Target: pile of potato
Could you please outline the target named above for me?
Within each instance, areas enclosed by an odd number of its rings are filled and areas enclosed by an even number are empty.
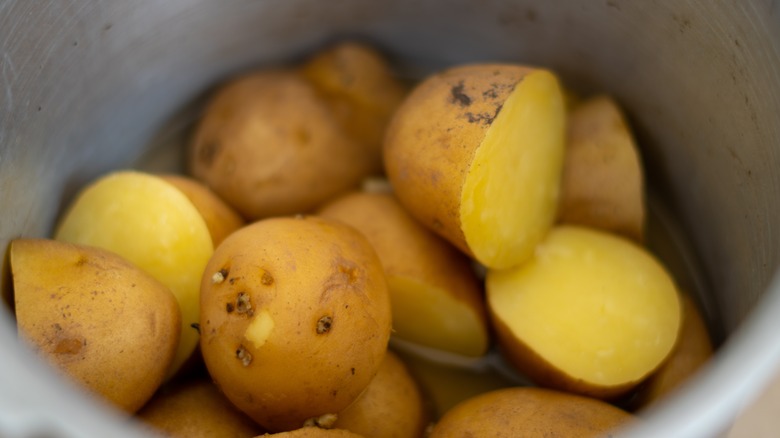
[[[9,248],[19,336],[71,379],[160,432],[173,436],[410,437],[600,435],[635,421],[630,411],[649,405],[677,387],[713,353],[711,343],[698,311],[660,262],[642,246],[645,216],[643,171],[635,142],[618,106],[611,98],[574,99],[549,69],[509,64],[456,65],[410,86],[398,79],[389,62],[371,47],[347,41],[327,48],[299,65],[259,71],[236,78],[216,92],[192,135],[188,160],[189,176],[117,171],[88,185],[62,216],[53,239],[17,239]],[[459,363],[475,363],[495,353],[534,386],[509,385],[474,372],[432,363],[414,351],[431,352]],[[436,395],[450,388],[478,388],[445,407]]]

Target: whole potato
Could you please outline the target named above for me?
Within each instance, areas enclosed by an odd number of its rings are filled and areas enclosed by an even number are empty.
[[[488,392],[460,403],[445,414],[435,426],[428,438],[455,438],[544,437],[603,437],[612,436],[616,429],[628,426],[635,419],[632,415],[604,402],[584,397],[546,389],[526,387],[515,387]]]
[[[308,419],[339,412],[355,400],[375,376],[384,358],[391,329],[390,303],[382,267],[373,249],[362,235],[346,225],[313,217],[266,219],[247,226],[233,233],[217,249],[208,264],[201,285],[201,351],[210,374],[228,398],[240,409],[270,431],[292,430],[303,426]]]
[[[402,360],[389,350],[377,374],[362,394],[348,407],[338,413],[333,427],[348,430],[371,438],[422,438],[429,417],[425,407],[422,392]]]
[[[377,153],[369,150],[347,134],[316,89],[300,74],[291,70],[264,70],[235,79],[218,90],[197,127],[190,146],[189,171],[248,219],[253,220],[273,216],[309,212],[331,198],[358,185],[375,167]]]
[[[42,239],[17,239],[10,244],[10,258],[16,316],[20,337],[31,345],[36,352],[63,373],[87,389],[128,412],[134,412],[150,399],[162,382],[173,361],[180,334],[180,312],[175,298],[168,288],[118,255],[98,248]]]
[[[211,381],[198,379],[184,382],[159,392],[138,412],[137,418],[166,436],[186,438],[248,438],[262,433],[263,429],[231,404]]]
[[[557,78],[549,71],[516,65],[500,64],[478,64],[454,67],[430,76],[413,89],[396,113],[387,130],[383,151],[387,175],[401,203],[422,223],[486,266],[500,269],[516,266],[530,257],[536,244],[542,239],[555,220],[564,155],[565,137],[565,111],[562,94]]]

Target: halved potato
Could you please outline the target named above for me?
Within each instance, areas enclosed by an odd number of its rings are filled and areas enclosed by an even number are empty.
[[[120,171],[102,177],[81,191],[60,220],[54,237],[58,240],[100,247],[118,254],[148,273],[168,287],[177,299],[181,310],[181,336],[175,359],[169,372],[170,378],[190,356],[198,343],[199,333],[192,325],[198,323],[200,278],[213,250],[212,239],[206,223],[198,210],[182,191],[159,177],[135,171]]]
[[[470,265],[470,260],[450,244],[417,222],[405,211],[391,193],[352,193],[329,203],[318,212],[320,216],[338,220],[352,226],[365,235],[379,255],[387,277],[392,305],[394,336],[430,347],[468,356],[479,356],[487,351],[489,340],[486,314],[481,287]]]
[[[541,385],[600,398],[613,398],[625,393],[646,378],[661,365],[671,352],[677,340],[682,320],[682,309],[675,284],[663,266],[643,248],[626,239],[603,232],[575,226],[559,226],[554,228],[537,248],[534,257],[524,265],[513,269],[489,272],[486,281],[488,305],[503,353],[518,369]]]
[[[13,279],[16,318],[20,337],[29,343],[38,354],[77,383],[127,412],[134,412],[150,399],[162,382],[174,359],[180,332],[180,313],[175,299],[168,288],[118,255],[98,248],[43,239],[17,239],[10,244],[10,261]]]
[[[562,183],[559,213],[559,220],[564,223],[590,226],[623,235],[639,242],[643,241],[645,217],[644,173],[636,143],[621,110],[615,101],[607,96],[599,96],[578,104],[570,114],[568,138]]]
[[[492,268],[508,268],[518,265],[530,257],[536,244],[541,240],[555,220],[564,152],[566,114],[561,89],[555,76],[550,71],[514,65],[483,64],[454,67],[429,77],[414,89],[396,113],[387,131],[384,152],[386,171],[400,201],[418,220],[485,265]]]

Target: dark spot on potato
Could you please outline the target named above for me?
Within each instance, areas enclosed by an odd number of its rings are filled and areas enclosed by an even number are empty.
[[[234,311],[234,307],[233,303],[230,303],[230,302],[226,304],[226,312],[228,313],[232,313]]]
[[[252,361],[252,356],[246,349],[243,345],[239,345],[236,351],[236,358],[241,361],[242,365],[246,367],[250,365]]]
[[[333,321],[333,317],[326,315],[321,317],[318,321],[316,330],[317,334],[324,334],[330,331]]]
[[[472,103],[472,99],[464,92],[464,82],[460,81],[457,85],[451,88],[451,96],[452,102],[460,105],[461,106],[468,106]]]
[[[216,141],[207,141],[202,144],[201,142],[202,146],[199,150],[198,156],[200,161],[207,166],[211,166],[219,151],[220,147],[220,143]]]
[[[352,375],[355,375],[356,371],[354,367],[353,366],[350,370]]]
[[[274,278],[268,272],[264,271],[261,278],[261,283],[266,286],[271,286],[274,282]]]
[[[192,323],[191,325],[190,323],[190,327],[194,329],[200,334],[200,324],[198,323]]]
[[[470,112],[464,113],[469,123],[482,123],[486,125],[491,125],[501,110],[503,105],[498,105],[495,110],[493,114],[485,112],[475,114],[475,113]]]
[[[77,266],[81,266],[85,265],[88,261],[88,257],[85,255],[80,255],[78,259],[75,264]]]
[[[254,313],[249,295],[244,292],[240,292],[237,297],[236,302],[236,311],[240,314],[245,314],[251,317]]]
[[[61,354],[74,355],[80,353],[83,345],[85,345],[85,342],[78,339],[69,338],[60,340],[56,345],[54,351],[55,354]]]

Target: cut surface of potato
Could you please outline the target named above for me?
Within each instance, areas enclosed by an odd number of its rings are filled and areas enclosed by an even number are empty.
[[[540,70],[528,74],[517,86],[504,103],[475,154],[464,183],[461,198],[460,217],[466,242],[477,260],[489,267],[504,268],[515,266],[530,257],[534,247],[543,237],[555,219],[563,158],[563,136],[565,121],[561,92],[554,75],[546,71]]]
[[[626,120],[616,102],[608,96],[599,96],[578,104],[571,113],[569,119],[569,129],[560,200],[559,220],[564,223],[588,226],[620,234],[639,242],[643,242],[645,217],[644,174],[637,146]]]
[[[450,244],[414,220],[390,193],[352,193],[331,202],[319,211],[319,215],[341,221],[361,231],[377,251],[386,273],[392,304],[394,336],[430,347],[468,356],[478,356],[487,352],[489,337],[481,287],[470,265],[469,259]]]
[[[199,321],[199,291],[201,275],[214,249],[208,228],[199,211],[181,191],[161,178],[140,172],[122,171],[102,177],[84,189],[62,217],[55,234],[57,240],[101,247],[118,254],[148,273],[168,287],[177,299],[181,310],[181,340],[169,376],[175,373],[193,352],[198,342],[198,331],[191,326]]]
[[[127,412],[135,412],[150,398],[160,385],[173,360],[179,340],[180,314],[176,301],[169,289],[149,275],[115,254],[98,248],[42,239],[18,239],[10,244],[10,257],[13,280],[16,316],[20,337],[29,343],[39,355],[76,382]]]
[[[489,271],[487,279],[487,294],[488,304],[504,354],[524,373],[542,385],[602,398],[616,397],[635,386],[656,369],[669,355],[677,339],[681,322],[681,306],[675,284],[662,265],[645,250],[628,240],[602,232],[574,226],[560,226],[554,228],[536,250],[533,259],[518,268],[500,271]]]
[[[534,247],[553,223],[556,213],[565,142],[565,112],[562,94],[557,79],[548,71],[515,65],[480,64],[455,67],[429,77],[413,90],[396,113],[387,131],[383,150],[387,175],[401,203],[421,222],[488,267],[505,268],[519,264],[529,257]]]
[[[621,428],[629,426],[635,419],[632,415],[613,406],[595,399],[539,388],[515,387],[488,392],[462,402],[446,413],[434,427],[428,438],[461,438],[482,437],[487,438],[518,437],[607,437]]]

